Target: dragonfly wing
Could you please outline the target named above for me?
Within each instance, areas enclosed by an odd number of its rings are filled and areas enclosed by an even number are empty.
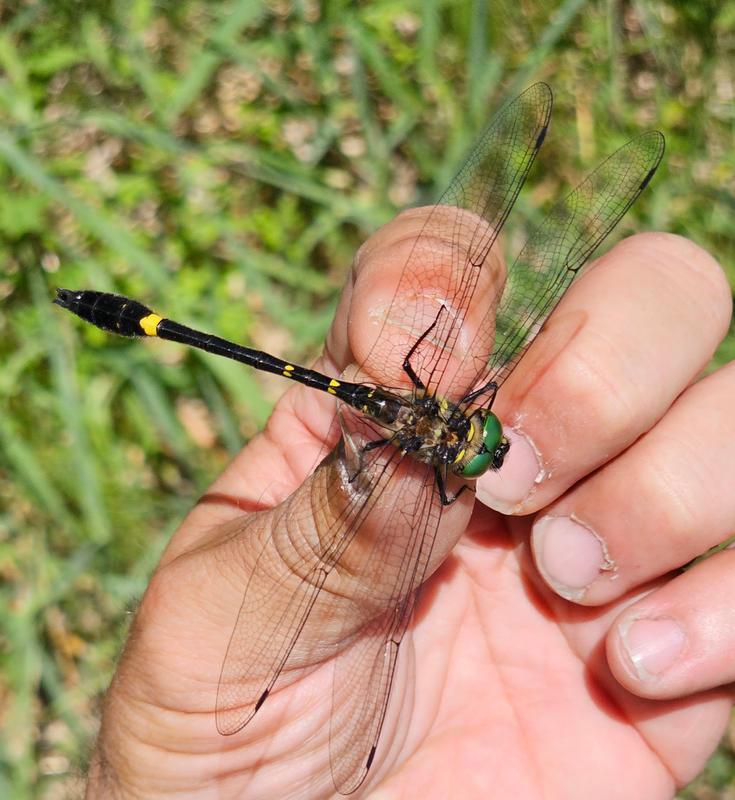
[[[358,480],[353,479],[342,444],[318,467],[311,480],[300,487],[282,506],[272,512],[276,517],[268,522],[273,530],[251,572],[221,671],[216,706],[217,728],[223,734],[234,734],[250,721],[267,697],[283,669],[306,667],[318,662],[317,649],[323,654],[329,643],[318,639],[328,636],[324,628],[314,632],[296,648],[312,611],[337,562],[363,525],[389,482],[401,460],[400,451],[389,445],[364,455]],[[236,534],[243,536],[248,532],[240,527]],[[250,516],[251,524],[258,524],[257,517]]]
[[[402,361],[412,342],[406,343],[406,331],[423,332],[436,321],[434,329],[412,356],[412,365],[421,380],[435,393],[440,383],[451,383],[455,376],[449,375],[442,381],[450,354],[455,346],[489,253],[521,189],[546,133],[552,106],[551,89],[544,83],[536,83],[510,102],[493,117],[451,184],[428,215],[409,253],[386,317],[387,321],[361,366],[370,374],[382,374],[388,368],[389,374],[401,374]],[[486,335],[489,352],[493,337],[491,329]]]
[[[353,594],[353,601],[368,607],[377,604],[373,587],[377,587],[380,608],[385,608],[354,634],[352,641],[334,662],[333,707],[330,725],[330,762],[334,785],[340,794],[351,794],[361,785],[371,766],[385,717],[400,645],[411,618],[418,590],[425,577],[442,512],[432,470],[424,466],[422,480],[417,484],[412,501],[394,509],[391,523],[365,565],[366,573],[362,577],[362,591]]]
[[[228,647],[219,682],[216,709],[216,721],[219,732],[224,735],[234,734],[246,725],[264,702],[282,671],[300,634],[326,578],[324,570],[314,566],[304,578],[300,579],[290,572],[269,585],[265,590],[257,591],[252,576],[248,584],[243,601]],[[255,681],[249,676],[258,676]]]
[[[505,288],[497,310],[495,343],[489,360],[476,375],[475,385],[493,381],[501,385],[522,357],[578,272],[593,252],[618,223],[650,181],[662,158],[664,150],[664,137],[658,131],[649,131],[630,141],[610,156],[565,198],[555,206],[531,236],[508,271]]]

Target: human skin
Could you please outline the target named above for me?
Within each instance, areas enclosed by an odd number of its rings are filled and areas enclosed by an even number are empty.
[[[622,241],[579,278],[498,395],[494,409],[510,431],[512,446],[504,468],[477,481],[477,503],[467,491],[442,522],[428,579],[403,644],[386,727],[363,792],[373,798],[667,799],[701,770],[727,723],[735,674],[735,551],[725,550],[683,572],[678,569],[735,531],[735,464],[734,365],[700,379],[701,373],[728,327],[732,305],[730,289],[713,257],[682,237],[652,232]],[[252,562],[245,534],[235,535],[244,510],[282,499],[300,485],[317,457],[334,412],[330,398],[295,384],[281,398],[265,430],[244,449],[175,533],[147,589],[105,702],[102,725],[90,771],[87,798],[314,798],[330,796],[328,748],[331,689],[328,663],[273,693],[251,722],[235,736],[223,737],[215,730],[214,707],[221,665]],[[403,214],[375,234],[360,251],[316,369],[335,376],[368,349],[391,297],[381,277],[399,274],[405,260],[405,242],[417,234],[425,209]],[[266,512],[249,518],[251,528],[265,542],[272,517]]]

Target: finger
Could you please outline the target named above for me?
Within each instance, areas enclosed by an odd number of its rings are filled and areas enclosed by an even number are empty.
[[[545,614],[550,614],[558,623],[557,635],[562,635],[570,648],[569,656],[575,663],[589,690],[589,704],[597,712],[604,711],[607,722],[614,726],[608,730],[611,743],[619,736],[641,738],[667,769],[678,785],[684,785],[698,774],[717,744],[728,722],[732,705],[732,692],[726,688],[704,689],[670,699],[650,699],[627,681],[619,683],[619,671],[610,668],[609,648],[617,632],[616,620],[625,621],[629,610],[653,597],[664,582],[660,581],[634,596],[628,595],[608,605],[591,608],[571,604],[549,593],[548,589],[538,583],[538,574],[527,564],[529,581],[537,587]],[[682,736],[682,731],[697,731],[694,736]]]
[[[730,289],[720,267],[706,252],[683,238],[665,234],[642,234],[621,242],[571,287],[546,327],[499,393],[495,409],[510,429],[511,447],[504,468],[479,480],[477,498],[504,513],[526,513],[540,509],[594,469],[610,460],[648,430],[661,416],[684,387],[702,370],[727,329],[732,306]]]
[[[548,584],[564,598],[591,605],[605,603],[654,578],[679,567],[735,533],[735,419],[732,413],[732,399],[735,394],[735,364],[731,364],[690,387],[675,403],[660,422],[629,449],[565,495],[535,522],[531,538],[537,565]]]
[[[627,608],[615,622],[607,642],[608,661],[615,677],[628,690],[643,697],[659,699],[679,697],[735,682],[735,660],[731,657],[735,647],[735,617],[732,610],[735,606],[735,550],[725,550],[699,563]]]

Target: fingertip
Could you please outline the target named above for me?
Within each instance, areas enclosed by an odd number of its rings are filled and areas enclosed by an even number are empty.
[[[675,616],[626,614],[614,624],[607,642],[608,663],[615,677],[624,687],[638,696],[650,698],[666,698],[682,694],[682,687],[672,691],[670,677],[687,657],[690,641],[683,621]]]
[[[419,371],[423,364],[428,381],[432,362],[441,374],[433,376],[431,390],[441,393],[455,380],[475,378],[477,368],[472,359],[488,358],[495,319],[488,313],[503,283],[505,271],[501,255],[491,245],[496,235],[487,220],[467,209],[451,205],[408,209],[378,230],[360,249],[355,260],[349,308],[341,301],[336,326],[344,325],[349,346],[343,353],[349,352],[364,374],[363,379],[395,387],[412,388],[403,362],[420,340],[424,345],[415,356]],[[468,258],[477,248],[487,268],[468,271]],[[335,327],[334,340],[339,343],[342,332]],[[435,328],[433,338],[428,334]]]
[[[615,567],[607,551],[604,541],[588,526],[572,515],[560,515],[546,514],[534,523],[531,536],[531,545],[537,569],[548,586],[560,596],[572,602],[583,603],[590,585],[604,572],[613,572]]]
[[[504,427],[504,435],[511,444],[501,470],[486,473],[477,482],[476,493],[477,499],[485,505],[504,514],[512,514],[525,510],[524,502],[546,475],[541,456],[533,441],[522,431]]]
[[[376,340],[381,334],[390,306],[396,295],[403,272],[416,240],[422,231],[431,210],[430,206],[405,210],[381,227],[362,244],[355,255],[349,279],[341,295],[335,317],[327,336],[326,352],[339,373],[352,363],[362,364],[367,359]],[[372,375],[387,380],[388,375]],[[409,325],[411,321],[408,317],[404,324]]]

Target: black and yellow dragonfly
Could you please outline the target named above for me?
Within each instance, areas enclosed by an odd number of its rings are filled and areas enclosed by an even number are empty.
[[[493,118],[452,183],[429,214],[407,258],[386,318],[423,333],[403,351],[397,350],[396,337],[385,325],[361,367],[365,375],[376,365],[395,365],[404,378],[400,388],[323,374],[191,328],[158,315],[140,303],[114,294],[58,289],[55,302],[102,329],[125,336],[158,337],[195,347],[289,379],[334,396],[338,405],[342,439],[332,455],[317,467],[324,507],[308,509],[317,522],[311,539],[296,549],[294,544],[303,534],[303,504],[286,504],[273,537],[292,555],[268,566],[264,580],[246,582],[243,601],[224,660],[216,705],[217,727],[222,734],[234,734],[247,724],[268,698],[283,672],[332,658],[335,662],[329,762],[334,785],[341,794],[353,793],[363,782],[373,762],[385,715],[400,645],[425,576],[442,513],[469,484],[489,469],[500,470],[510,445],[492,408],[496,395],[588,258],[647,186],[662,159],[665,141],[659,131],[646,132],[621,147],[550,211],[501,278],[491,271],[489,255],[547,133],[552,103],[551,89],[538,82],[508,104]],[[336,647],[320,647],[320,632],[309,629],[309,618],[317,603],[330,605],[337,630],[324,633]],[[341,572],[350,576],[349,588],[335,586]],[[421,289],[441,285],[442,298]],[[370,519],[380,517],[378,533]]]

